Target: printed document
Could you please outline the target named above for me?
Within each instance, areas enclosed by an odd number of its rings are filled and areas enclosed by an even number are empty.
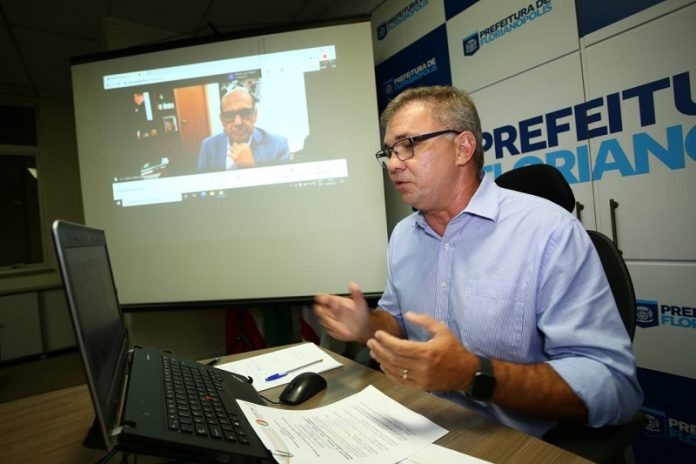
[[[217,366],[218,368],[253,378],[253,385],[258,392],[288,383],[302,372],[313,372],[318,373],[327,371],[343,365],[315,344],[309,342],[287,348],[241,360],[223,364]]]
[[[263,406],[238,399],[243,412],[264,444],[274,456],[277,462],[285,464],[296,463],[308,464],[343,463],[364,464],[377,462],[396,463],[410,456],[445,435],[448,431],[425,417],[410,410],[372,386],[368,386],[360,392],[327,406],[306,410],[289,410]]]

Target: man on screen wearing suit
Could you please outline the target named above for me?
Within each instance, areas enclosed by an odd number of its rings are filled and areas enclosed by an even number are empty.
[[[218,171],[256,167],[287,162],[291,160],[291,155],[287,139],[281,136],[275,135],[256,127],[257,111],[254,98],[247,89],[239,87],[228,92],[221,98],[221,110],[220,117],[223,127],[223,132],[206,138],[201,145],[198,163],[198,169],[202,172]]]

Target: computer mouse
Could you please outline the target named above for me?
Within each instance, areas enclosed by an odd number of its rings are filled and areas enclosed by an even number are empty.
[[[327,384],[326,380],[319,374],[312,372],[305,372],[298,375],[284,388],[279,397],[280,401],[285,404],[294,405],[300,404],[326,388]]]

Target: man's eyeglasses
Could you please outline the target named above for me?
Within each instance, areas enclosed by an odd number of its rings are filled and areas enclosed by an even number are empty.
[[[386,147],[375,154],[376,158],[381,165],[386,168],[388,162],[392,155],[395,155],[399,160],[404,161],[414,156],[414,144],[445,134],[452,133],[458,134],[462,131],[451,129],[446,130],[438,131],[402,139],[396,142],[391,147]]]
[[[255,112],[255,108],[243,108],[236,111],[225,111],[221,113],[222,119],[227,122],[235,122],[237,115],[242,119],[240,120],[246,121],[252,118]]]

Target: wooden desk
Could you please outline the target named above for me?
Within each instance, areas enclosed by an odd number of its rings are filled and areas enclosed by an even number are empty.
[[[449,431],[437,444],[496,463],[584,463],[588,461],[536,438],[501,425],[482,416],[422,391],[397,385],[381,373],[365,367],[346,358],[332,353],[344,367],[323,373],[328,383],[328,388],[295,409],[305,409],[329,404],[352,394],[371,384],[400,403],[432,420]],[[93,463],[105,455],[103,451],[84,448],[81,444],[94,418],[91,401],[86,384],[32,397],[0,404],[0,462],[7,464],[26,462],[67,463]],[[224,357],[220,362],[227,362],[278,349],[273,348]],[[282,386],[263,393],[271,399],[278,399]],[[140,456],[137,462],[153,462]],[[121,458],[115,456],[114,462]]]

